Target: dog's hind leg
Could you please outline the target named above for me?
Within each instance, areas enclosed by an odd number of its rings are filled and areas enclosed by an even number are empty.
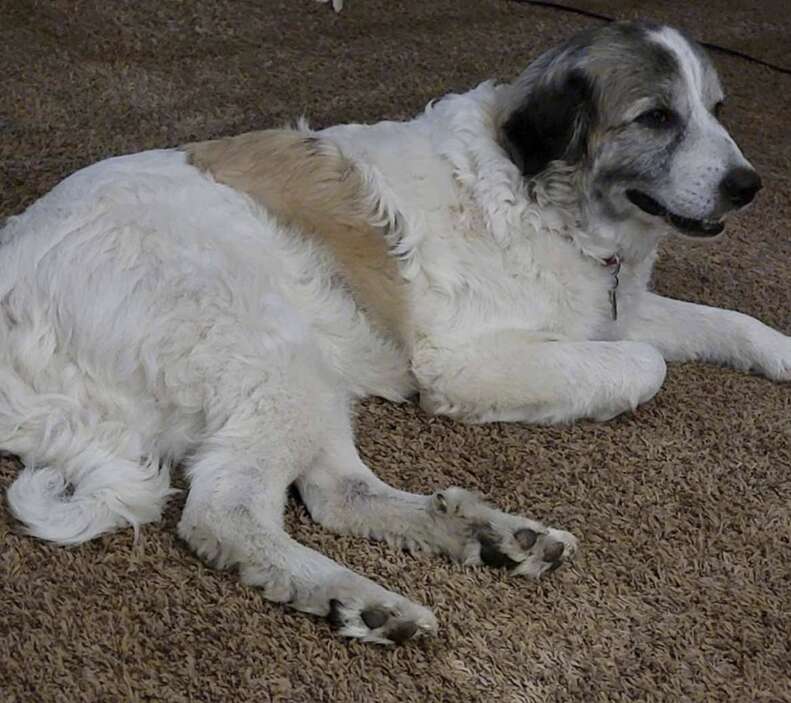
[[[346,435],[337,436],[311,470],[296,480],[300,494],[313,518],[333,531],[384,540],[394,545],[412,550],[425,550],[442,553],[465,564],[482,564],[510,569],[514,574],[537,577],[558,567],[576,553],[577,540],[568,532],[547,527],[536,521],[502,512],[490,506],[475,494],[461,488],[449,488],[430,495],[415,494],[395,489],[377,478],[359,458],[349,430]]]
[[[289,485],[315,460],[318,446],[333,432],[338,416],[349,412],[346,402],[329,402],[317,374],[306,366],[297,374],[273,388],[271,372],[266,390],[247,389],[245,400],[196,453],[188,467],[191,487],[178,532],[202,558],[218,568],[237,566],[243,583],[262,588],[265,598],[314,615],[325,616],[342,635],[380,643],[398,643],[420,633],[434,631],[437,624],[431,611],[383,588],[317,552],[296,542],[283,529],[283,513]]]

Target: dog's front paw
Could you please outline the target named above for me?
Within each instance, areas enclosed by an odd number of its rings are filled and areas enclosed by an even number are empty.
[[[791,381],[791,337],[774,332],[769,339],[761,340],[761,344],[755,344],[761,351],[759,363],[754,365],[752,369],[773,380],[784,382]]]
[[[393,596],[386,602],[342,602],[336,598],[330,601],[327,617],[333,629],[344,636],[381,644],[400,644],[420,636],[436,634],[438,621],[429,609],[401,597]]]
[[[536,578],[553,571],[572,558],[578,549],[578,540],[568,532],[547,527],[532,520],[502,512],[491,507],[476,495],[463,489],[453,488],[433,495],[432,510],[439,516],[443,516],[452,524],[452,530],[459,538],[459,544],[450,552],[465,564],[481,564],[495,568],[506,568],[516,575],[525,575]]]
[[[781,381],[791,381],[791,337],[783,336],[783,347],[777,358],[777,365],[775,369],[773,379]]]

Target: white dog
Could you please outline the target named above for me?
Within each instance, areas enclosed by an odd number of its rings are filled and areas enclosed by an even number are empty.
[[[183,461],[192,484],[178,532],[200,555],[218,566],[237,566],[245,583],[261,586],[266,598],[330,618],[343,634],[379,642],[399,642],[437,627],[432,613],[294,542],[282,529],[287,488],[294,483],[315,520],[331,529],[443,553],[465,563],[505,567],[537,578],[572,556],[577,544],[571,534],[495,510],[459,487],[428,496],[404,493],[381,482],[360,460],[352,440],[352,399],[372,394],[398,401],[419,392],[424,409],[473,422],[508,420],[542,423],[611,418],[653,397],[665,378],[665,360],[706,359],[760,372],[775,380],[791,380],[791,339],[744,315],[663,298],[646,291],[658,242],[671,231],[702,238],[719,234],[725,214],[750,202],[761,182],[715,115],[724,95],[715,72],[700,47],[671,28],[616,23],[578,36],[537,59],[512,85],[484,84],[466,94],[447,96],[410,122],[271,131],[110,159],[70,176],[2,230],[0,254],[0,446],[21,456],[26,466],[7,494],[14,513],[34,535],[61,543],[84,541],[114,528],[157,520],[170,493],[168,467]]]

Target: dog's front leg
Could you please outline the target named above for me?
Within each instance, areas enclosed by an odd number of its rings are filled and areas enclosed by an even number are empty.
[[[651,398],[660,388],[665,376],[665,363],[660,353],[649,345],[637,342],[603,342],[549,341],[529,331],[506,329],[456,344],[424,344],[413,353],[413,370],[421,388],[421,405],[429,412],[446,415],[470,422],[521,421],[545,424],[570,421],[581,418],[605,420],[632,409]]]
[[[756,371],[774,380],[791,381],[791,338],[742,313],[675,300],[647,293],[639,305],[633,318],[627,320],[626,339],[648,343],[660,350],[666,360],[675,361],[702,360],[726,364],[738,369]]]

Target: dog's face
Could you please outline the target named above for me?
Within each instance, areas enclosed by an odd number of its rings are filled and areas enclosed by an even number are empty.
[[[640,24],[618,23],[577,35],[566,44],[539,57],[514,84],[511,103],[502,131],[505,148],[527,178],[538,177],[557,160],[575,166],[582,180],[586,211],[598,219],[613,222],[637,220],[667,227],[688,236],[709,237],[722,232],[724,215],[749,203],[762,185],[759,177],[718,119],[724,96],[716,71],[701,47],[672,28]]]

